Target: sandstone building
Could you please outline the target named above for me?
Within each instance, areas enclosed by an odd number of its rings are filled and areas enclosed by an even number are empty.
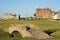
[[[20,15],[18,15],[10,13],[5,13],[3,17],[4,20],[13,20],[11,19],[15,20],[19,20],[20,19]]]
[[[36,18],[51,18],[52,14],[52,11],[48,8],[42,9],[36,8]]]
[[[52,18],[53,19],[60,19],[60,12],[55,12]],[[52,12],[52,14],[53,14],[53,13]]]

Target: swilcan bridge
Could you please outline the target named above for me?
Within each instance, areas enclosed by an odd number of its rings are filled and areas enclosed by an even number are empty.
[[[4,31],[9,32],[10,36],[8,37],[33,37],[37,39],[42,39],[51,38],[53,38],[44,32],[40,30],[39,29],[35,24],[35,26],[32,24],[13,24],[15,25],[11,24],[11,26],[9,26],[8,30],[4,30]]]

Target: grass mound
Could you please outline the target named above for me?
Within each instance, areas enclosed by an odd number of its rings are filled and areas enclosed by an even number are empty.
[[[60,29],[47,29],[49,30],[44,30],[44,32],[48,34],[49,35],[50,35],[57,31],[60,31]]]
[[[60,31],[58,31],[56,32],[52,34],[51,34],[56,40],[60,40]]]
[[[53,34],[50,34],[54,37],[60,38],[60,31],[56,31],[58,32],[54,32]]]

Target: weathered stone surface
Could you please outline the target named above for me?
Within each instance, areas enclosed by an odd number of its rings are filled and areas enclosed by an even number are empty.
[[[49,35],[44,32],[43,31],[39,30],[39,28],[36,26],[32,24],[12,24],[11,26],[9,26],[9,28],[7,29],[8,31],[7,32],[9,32],[9,34],[13,34],[14,35],[14,33],[13,33],[14,31],[18,31],[22,37],[34,37],[36,39],[40,40],[40,39],[47,39],[48,38],[48,39],[51,39],[52,37],[50,37]],[[17,35],[17,34],[15,36]],[[6,31],[6,30],[5,31]]]
[[[49,36],[49,35],[42,31],[34,29],[27,27],[26,26],[26,30],[31,33],[32,36],[37,39],[46,39],[49,38],[47,39],[53,38]]]
[[[30,26],[28,27],[35,29],[40,29],[32,24],[11,24],[11,26],[8,26],[10,27],[3,30],[10,33],[8,34],[12,34],[14,31],[18,31],[22,36],[23,37],[34,37],[26,30],[26,26]],[[7,29],[7,30],[6,31],[6,29]]]

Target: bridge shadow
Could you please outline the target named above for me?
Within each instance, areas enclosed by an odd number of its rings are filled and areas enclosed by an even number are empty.
[[[14,37],[22,37],[22,35],[17,31],[13,31],[10,35],[9,33],[9,38]]]
[[[58,30],[45,30],[44,32],[48,34],[50,36],[52,36],[50,35]]]

